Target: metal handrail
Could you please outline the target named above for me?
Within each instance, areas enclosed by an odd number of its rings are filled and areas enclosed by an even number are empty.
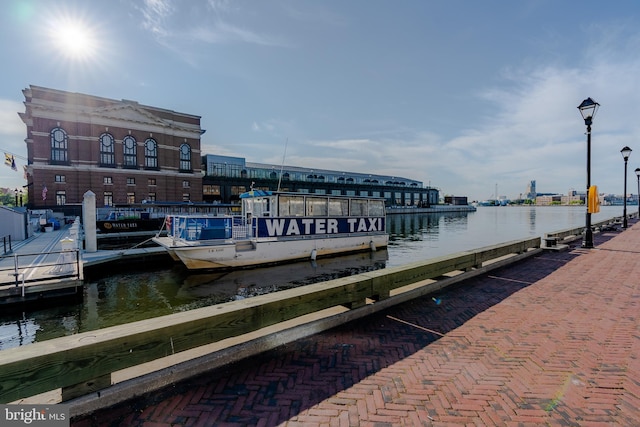
[[[0,275],[7,271],[7,275],[14,276],[13,284],[17,287],[21,281],[23,286],[27,283],[33,283],[65,278],[70,278],[81,279],[80,250],[76,248],[72,250],[65,250],[51,251],[44,254],[40,253],[15,254],[12,256],[14,265],[10,268],[0,268]],[[35,265],[28,265],[19,261],[29,257],[54,255],[56,254],[60,255],[54,262],[42,262]],[[25,273],[31,269],[46,269],[50,266],[50,269],[44,273],[39,274],[37,278],[29,279],[25,279]]]
[[[11,235],[4,235],[6,236],[2,236],[3,246],[3,254],[7,254],[12,252],[12,244]],[[7,243],[8,245],[9,250],[7,252]]]

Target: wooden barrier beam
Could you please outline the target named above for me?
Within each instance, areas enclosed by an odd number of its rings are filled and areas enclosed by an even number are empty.
[[[464,252],[446,256],[440,257],[396,267],[387,268],[361,274],[371,278],[373,290],[371,297],[376,300],[380,300],[388,298],[391,290],[428,279],[432,279],[453,271],[465,270],[473,266],[474,258],[474,253]]]

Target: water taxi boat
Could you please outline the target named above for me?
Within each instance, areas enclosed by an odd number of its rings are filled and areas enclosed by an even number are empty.
[[[384,200],[379,198],[276,192],[253,190],[240,195],[241,215],[167,215],[165,222],[166,236],[157,235],[152,240],[167,250],[174,260],[181,261],[189,270],[206,269],[233,269],[288,262],[362,251],[374,251],[388,246]]]

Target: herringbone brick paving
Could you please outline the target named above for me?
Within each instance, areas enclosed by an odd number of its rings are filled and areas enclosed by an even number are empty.
[[[73,421],[72,425],[181,426],[339,426],[560,425],[564,426],[603,425],[635,426],[640,424],[640,324],[638,320],[640,297],[640,223],[620,233],[595,234],[596,249],[586,251],[576,246],[567,252],[545,252],[537,256],[465,282],[438,295],[418,299],[195,378],[142,398]]]

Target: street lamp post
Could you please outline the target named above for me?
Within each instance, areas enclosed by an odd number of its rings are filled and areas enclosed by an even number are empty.
[[[15,207],[18,207],[18,191],[17,187],[14,191],[15,197]]]
[[[637,177],[638,197],[637,199],[638,201],[638,217],[640,220],[640,168],[636,168],[635,171],[635,173]]]
[[[586,221],[584,238],[582,246],[584,248],[593,248],[593,233],[591,227],[591,214],[589,211],[588,196],[590,187],[591,161],[591,127],[592,121],[600,105],[589,97],[583,101],[578,107],[581,114],[587,127],[587,181],[585,203],[587,206]]]
[[[623,228],[628,228],[627,211],[627,167],[628,159],[632,151],[633,150],[626,145],[621,151],[624,161],[624,183],[623,206]]]

